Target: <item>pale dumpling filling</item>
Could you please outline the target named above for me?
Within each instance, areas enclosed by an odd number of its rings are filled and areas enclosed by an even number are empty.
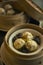
[[[14,42],[14,48],[18,50],[19,49],[23,48],[23,51],[28,50],[26,51],[30,52],[29,51],[31,52],[34,51],[38,49],[38,45],[36,41],[33,40],[34,36],[29,32],[23,32],[21,38],[17,38]],[[23,47],[25,46],[25,50],[24,49]]]

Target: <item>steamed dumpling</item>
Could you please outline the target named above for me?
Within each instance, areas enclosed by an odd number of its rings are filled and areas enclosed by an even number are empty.
[[[4,15],[5,14],[5,10],[2,8],[0,8],[0,15]]]
[[[27,40],[26,47],[29,51],[34,51],[38,48],[38,44],[33,40],[29,40],[28,42]]]
[[[15,39],[14,46],[17,50],[18,49],[22,48],[24,46],[25,42],[23,39],[20,38],[16,40]]]
[[[16,12],[12,9],[7,11],[7,15],[12,15]]]
[[[7,10],[12,9],[12,6],[9,4],[7,4],[3,7]]]
[[[33,35],[29,32],[24,32],[22,35],[23,39],[26,39],[24,40],[29,39],[33,39]]]

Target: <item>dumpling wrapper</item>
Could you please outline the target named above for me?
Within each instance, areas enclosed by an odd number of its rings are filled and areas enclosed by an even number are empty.
[[[28,42],[27,40],[26,47],[29,51],[34,51],[38,48],[38,44],[33,40],[29,40]]]
[[[7,4],[3,7],[7,10],[14,8],[9,4]]]
[[[7,15],[12,15],[16,12],[12,9],[7,11]]]
[[[5,13],[5,12],[4,8],[0,8],[0,15],[4,15]]]
[[[22,48],[25,44],[25,41],[22,39],[20,38],[16,40],[15,39],[14,46],[17,50],[18,49]]]
[[[23,32],[22,37],[25,41],[31,39],[33,39],[33,35],[29,32]]]

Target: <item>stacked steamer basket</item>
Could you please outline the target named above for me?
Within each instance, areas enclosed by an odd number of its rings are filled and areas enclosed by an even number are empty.
[[[17,1],[15,1],[13,2],[13,1],[0,2],[0,30],[3,30],[3,31],[8,31],[11,27],[17,25],[18,24],[24,23],[26,20],[25,20],[24,12],[21,12],[21,10],[20,9],[18,10],[18,9],[16,9],[16,7],[18,5],[19,8],[19,5],[17,4]],[[15,9],[14,6],[15,6]],[[17,5],[16,4],[17,4]]]

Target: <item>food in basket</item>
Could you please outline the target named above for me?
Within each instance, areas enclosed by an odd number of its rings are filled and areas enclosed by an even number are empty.
[[[9,4],[7,4],[4,6],[5,10],[8,10],[14,8]]]
[[[33,39],[33,35],[29,32],[23,32],[22,37],[22,38],[26,40],[31,39]]]
[[[16,12],[12,9],[11,9],[7,11],[7,15],[12,15]]]
[[[32,33],[25,31],[27,32],[19,33],[14,37],[13,42],[13,47],[19,51],[22,52],[27,53],[35,51],[38,49],[39,45],[38,43],[41,43],[36,41],[39,41],[39,39],[35,40],[35,37],[39,37],[37,36],[34,37]]]
[[[18,49],[22,48],[25,44],[25,41],[23,39],[19,38],[15,40],[14,45],[15,48]]]
[[[32,40],[28,40],[26,43],[26,48],[30,51],[35,51],[38,47],[38,45],[36,41]]]
[[[0,15],[5,15],[5,9],[4,8],[0,8]]]

